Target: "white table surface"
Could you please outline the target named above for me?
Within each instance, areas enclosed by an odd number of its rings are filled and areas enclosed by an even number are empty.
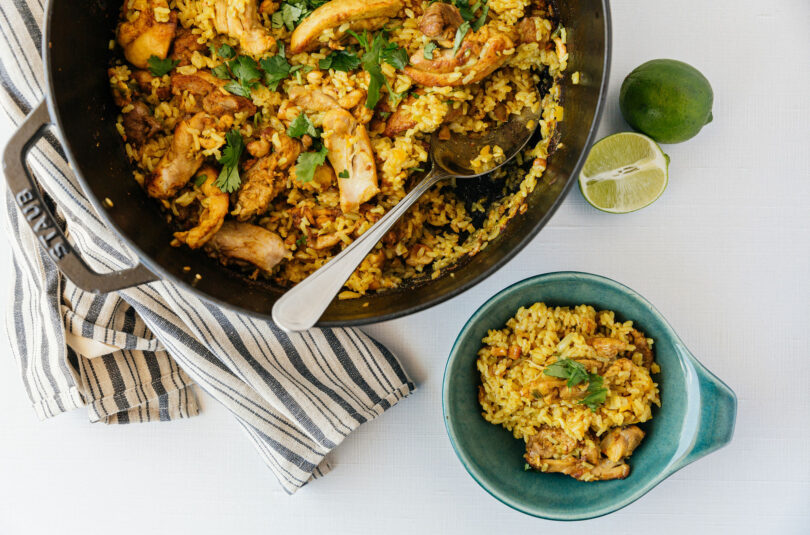
[[[601,135],[628,129],[618,111],[618,91],[622,78],[638,64],[660,56],[681,59],[699,68],[711,81],[715,93],[714,120],[695,140],[665,148],[672,158],[669,189],[653,206],[631,215],[612,216],[595,211],[574,188],[550,223],[522,253],[496,274],[458,298],[419,314],[366,329],[396,352],[419,387],[417,392],[374,422],[365,425],[334,452],[334,471],[290,498],[280,488],[227,412],[203,394],[200,417],[166,424],[119,426],[91,425],[81,410],[40,423],[30,408],[3,335],[0,345],[0,534],[77,533],[363,533],[378,527],[380,533],[657,533],[810,533],[810,100],[810,3],[804,0],[766,2],[685,0],[677,2],[613,1],[614,48],[611,84]],[[657,306],[703,363],[736,390],[739,400],[736,434],[730,446],[685,468],[629,507],[599,520],[565,524],[535,519],[509,509],[490,497],[464,471],[447,441],[441,415],[440,392],[444,362],[455,336],[471,312],[496,291],[527,276],[558,270],[583,270],[609,276],[638,290]],[[8,245],[0,244],[0,280],[9,280]],[[11,129],[1,118],[0,141]]]

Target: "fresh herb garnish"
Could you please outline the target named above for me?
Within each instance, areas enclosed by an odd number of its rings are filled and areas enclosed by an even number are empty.
[[[147,61],[149,70],[152,75],[156,77],[161,77],[169,72],[176,67],[179,62],[171,59],[170,58],[162,59],[152,54]]]
[[[317,168],[325,163],[327,153],[328,151],[324,145],[319,151],[302,153],[298,156],[297,163],[295,170],[296,174],[296,179],[300,182],[304,183],[312,181]]]
[[[325,70],[330,69],[347,72],[355,69],[360,66],[361,62],[360,58],[350,52],[343,50],[337,50],[332,52],[329,56],[319,61],[319,67]]]
[[[297,239],[295,243],[296,246],[299,247],[305,243],[306,243],[306,237],[302,236]]]
[[[231,129],[226,135],[226,145],[218,161],[223,167],[216,181],[216,186],[222,191],[226,193],[231,193],[237,190],[241,183],[238,166],[243,151],[245,147],[241,134],[237,129]]]
[[[247,98],[251,98],[251,89],[257,86],[262,75],[256,62],[250,56],[240,55],[234,59],[212,69],[212,73],[220,79],[230,80],[223,88],[233,94]]]
[[[260,65],[264,73],[264,82],[271,90],[275,91],[278,87],[279,83],[293,73],[297,71],[302,67],[301,65],[291,66],[286,59],[284,45],[279,43],[279,52],[274,56],[260,60]]]
[[[226,59],[232,59],[236,54],[234,48],[227,44],[222,44],[217,51],[217,53],[221,58]]]
[[[271,23],[273,28],[278,28],[285,27],[290,31],[294,30],[298,24],[318,7],[326,3],[329,0],[286,0],[281,5],[277,11],[271,16]]]
[[[525,463],[524,466],[524,471],[529,471],[531,468],[531,466],[527,463]]]
[[[294,138],[299,138],[306,134],[314,138],[320,137],[320,132],[314,125],[304,112],[301,112],[292,122],[287,131],[287,135]]]
[[[399,70],[407,65],[408,59],[407,52],[402,48],[388,41],[384,31],[378,32],[370,43],[367,30],[361,35],[349,30],[348,31],[366,51],[361,58],[361,63],[370,76],[365,107],[373,110],[380,98],[383,85],[387,85],[387,81],[380,68],[383,62],[388,63]],[[404,93],[396,94],[388,84],[390,99],[398,104]]]
[[[424,58],[429,60],[433,60],[433,52],[438,46],[434,41],[430,41],[425,45],[423,53]]]
[[[488,17],[489,6],[485,5],[483,9],[482,13],[476,20],[472,22],[471,27],[474,32],[476,32],[486,23],[487,15]]]
[[[196,187],[201,187],[206,181],[208,177],[204,174],[200,174],[200,175],[195,176],[193,180]]]
[[[582,363],[569,359],[561,359],[546,367],[543,373],[546,375],[567,380],[567,386],[570,388],[579,384],[588,382],[587,394],[579,403],[587,406],[593,411],[606,400],[607,390],[603,385],[604,381],[602,377],[596,374],[590,374]]]
[[[455,56],[459,49],[463,41],[471,26],[469,22],[463,22],[458,28],[455,35],[454,44],[452,50],[452,55]]]
[[[346,179],[350,178],[350,175],[348,169],[343,169],[338,175],[339,178]]]

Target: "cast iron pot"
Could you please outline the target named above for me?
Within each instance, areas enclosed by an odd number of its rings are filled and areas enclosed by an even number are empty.
[[[109,61],[108,42],[113,38],[121,1],[117,0],[92,0],[79,8],[71,0],[51,0],[47,3],[43,45],[47,97],[27,118],[9,142],[4,155],[5,175],[14,198],[52,259],[69,279],[87,291],[109,292],[162,279],[184,286],[201,297],[226,307],[269,319],[273,303],[284,291],[264,282],[252,281],[198,251],[171,247],[172,231],[157,207],[133,179],[123,145],[114,125],[119,111],[113,102],[106,72]],[[548,221],[575,179],[595,135],[607,86],[611,38],[608,0],[563,0],[556,2],[560,19],[568,31],[568,73],[581,72],[579,85],[573,85],[567,75],[561,91],[566,116],[560,126],[560,146],[549,160],[544,181],[528,199],[528,210],[511,221],[503,233],[486,248],[445,276],[407,288],[351,300],[333,301],[318,325],[354,325],[391,319],[429,307],[457,295],[490,275],[522,249]],[[44,202],[24,159],[32,146],[52,125],[57,129],[68,158],[84,190],[97,211],[137,255],[141,263],[123,272],[100,274],[92,271],[68,242]],[[112,202],[112,208],[100,201],[108,197]],[[202,277],[192,285],[197,273]]]

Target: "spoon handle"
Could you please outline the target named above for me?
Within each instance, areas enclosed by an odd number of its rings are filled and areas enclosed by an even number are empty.
[[[273,306],[272,317],[275,323],[285,331],[302,331],[313,327],[344,284],[366,256],[415,201],[440,180],[450,177],[448,173],[435,164],[430,173],[394,207],[364,233],[330,261],[284,294]]]

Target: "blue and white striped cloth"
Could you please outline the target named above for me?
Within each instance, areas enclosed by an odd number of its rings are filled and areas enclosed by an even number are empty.
[[[289,494],[328,471],[327,454],[361,424],[377,416],[413,391],[413,385],[391,352],[357,329],[313,329],[302,334],[286,334],[272,324],[217,307],[168,282],[157,282],[113,294],[97,295],[84,292],[62,277],[19,214],[4,187],[4,219],[11,244],[14,276],[6,322],[11,344],[29,396],[39,417],[46,418],[80,406],[88,407],[91,420],[112,423],[163,421],[198,414],[194,382],[228,408],[243,426],[264,460]],[[71,240],[88,264],[99,273],[131,266],[134,257],[97,216],[71,172],[56,138],[51,134],[37,144],[29,163],[43,190],[53,202]],[[16,126],[43,96],[43,68],[40,52],[43,0],[13,0],[0,3],[0,102]]]

